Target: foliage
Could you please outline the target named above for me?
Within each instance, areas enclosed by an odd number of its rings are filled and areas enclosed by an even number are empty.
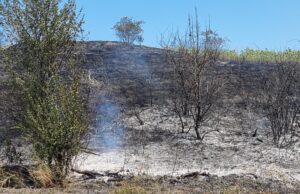
[[[143,42],[143,38],[142,36],[143,30],[141,26],[144,22],[142,21],[136,21],[129,17],[122,17],[119,22],[116,23],[113,27],[116,33],[116,36],[118,36],[120,40],[128,44],[132,44],[135,42],[141,43]]]
[[[64,177],[68,172],[73,157],[77,155],[82,146],[82,141],[87,131],[87,120],[85,114],[85,102],[80,92],[80,84],[81,72],[79,65],[81,56],[81,51],[75,48],[75,43],[81,36],[83,19],[78,18],[76,11],[75,1],[69,0],[64,4],[59,0],[44,0],[40,1],[32,0],[18,0],[14,1],[6,0],[1,0],[1,16],[2,24],[6,37],[10,42],[12,46],[5,52],[7,58],[6,63],[10,65],[11,79],[15,90],[20,94],[19,98],[21,109],[19,116],[18,125],[27,135],[29,142],[32,143],[36,154],[41,160],[46,162],[53,171],[58,181]]]
[[[258,50],[247,48],[239,52],[235,50],[222,50],[221,55],[221,59],[225,60],[234,61],[246,61],[254,64],[259,64],[263,63],[268,64],[283,61],[299,62],[300,58],[300,52],[299,50],[295,50],[289,49],[282,51],[274,51],[266,49],[264,50]]]

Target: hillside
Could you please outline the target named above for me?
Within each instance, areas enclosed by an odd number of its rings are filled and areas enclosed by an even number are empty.
[[[187,173],[196,172],[207,174],[223,178],[234,175],[237,177],[232,182],[240,180],[254,181],[263,184],[270,184],[274,191],[283,185],[290,184],[291,188],[299,187],[299,173],[300,144],[295,145],[293,149],[280,149],[272,146],[270,131],[268,131],[268,123],[259,112],[251,111],[239,96],[241,91],[245,89],[250,93],[256,90],[257,83],[252,80],[242,81],[241,77],[253,78],[262,72],[266,72],[273,68],[272,64],[267,64],[233,63],[219,60],[217,67],[219,72],[227,77],[226,82],[221,99],[213,116],[213,120],[204,124],[207,129],[217,130],[207,135],[203,142],[196,141],[192,130],[185,134],[180,133],[180,122],[169,106],[172,100],[167,91],[170,84],[170,68],[167,64],[164,50],[160,49],[141,46],[126,46],[117,42],[87,42],[87,54],[88,68],[91,73],[91,78],[99,80],[103,85],[102,91],[93,95],[99,100],[96,109],[96,120],[90,146],[99,156],[83,155],[84,161],[77,167],[82,170],[111,171],[121,171],[129,175],[138,175],[142,174],[154,176],[181,176]]]
[[[153,185],[158,184],[164,184],[178,191],[195,193],[207,191],[224,191],[224,188],[238,188],[242,191],[263,192],[286,192],[297,193],[300,189],[300,143],[295,144],[293,148],[278,148],[273,145],[268,124],[265,118],[259,112],[251,111],[240,96],[240,91],[246,88],[248,92],[254,91],[256,87],[255,82],[242,82],[240,77],[253,77],[261,72],[270,70],[271,65],[241,63],[239,64],[226,61],[218,61],[217,70],[228,79],[222,89],[222,95],[210,120],[204,123],[203,129],[210,131],[203,141],[196,140],[194,132],[190,127],[185,133],[181,133],[180,123],[170,105],[172,101],[169,91],[171,82],[170,78],[172,70],[168,65],[164,49],[141,46],[128,46],[119,42],[103,41],[91,41],[78,43],[85,48],[86,63],[83,67],[86,75],[83,81],[90,90],[89,96],[91,112],[93,112],[93,121],[90,127],[89,153],[83,153],[76,159],[74,168],[80,171],[100,173],[94,178],[102,184],[104,189],[114,184],[114,176],[101,176],[107,172],[121,174],[125,181],[130,181],[133,176],[141,177]],[[8,111],[6,103],[9,99],[7,93],[7,87],[2,76],[0,91],[1,115]],[[74,172],[72,176],[86,184],[91,182],[85,180],[86,177]],[[0,121],[3,129],[9,129],[8,118],[2,117]],[[10,133],[1,133],[1,138],[7,137]],[[189,127],[189,120],[184,124]],[[21,145],[17,149],[24,150]]]

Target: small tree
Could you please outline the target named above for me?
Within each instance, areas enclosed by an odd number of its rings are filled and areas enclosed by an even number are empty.
[[[300,136],[300,127],[298,123],[298,117],[300,114],[300,86],[299,82],[300,78],[300,66],[298,62],[292,62],[284,60],[279,59],[273,66],[272,64],[272,69],[264,72],[260,75],[259,80],[260,81],[259,85],[260,87],[256,89],[257,95],[257,101],[262,108],[262,110],[269,122],[274,144],[279,147],[283,147],[288,146],[294,143],[299,140]]]
[[[116,23],[113,27],[116,33],[116,36],[119,37],[120,40],[128,44],[132,44],[135,42],[141,43],[143,42],[143,38],[142,36],[143,30],[141,26],[144,22],[145,21],[136,21],[129,17],[122,17],[119,22]]]
[[[171,95],[173,99],[173,109],[179,118],[182,126],[182,132],[184,132],[185,127],[185,123],[193,123],[189,126],[194,129],[198,140],[203,140],[205,136],[214,130],[202,130],[202,124],[206,121],[211,118],[212,114],[221,95],[221,90],[225,82],[218,70],[216,64],[220,55],[220,51],[223,41],[216,33],[209,28],[201,32],[196,12],[195,22],[194,23],[190,17],[187,33],[183,35],[177,34],[170,39],[170,44],[163,45],[167,52],[167,59],[169,64],[173,71],[171,74]]]
[[[13,1],[9,0],[2,0],[1,5],[0,14],[3,28],[6,36],[13,46],[6,50],[7,64],[9,64],[11,72],[11,79],[15,89],[20,106],[18,125],[25,133],[30,143],[32,143],[36,156],[41,160],[47,163],[54,173],[58,181],[62,180],[68,172],[72,159],[79,153],[80,149],[83,145],[83,139],[88,131],[86,116],[85,101],[81,95],[80,88],[81,71],[79,67],[79,60],[82,56],[80,50],[76,46],[76,40],[81,37],[81,33],[82,19],[78,19],[76,11],[75,1],[69,0],[64,4],[59,0],[17,0]]]
[[[247,108],[249,112],[251,111],[257,115],[261,115],[258,117],[266,119],[266,132],[270,133],[274,145],[278,147],[288,147],[300,140],[300,127],[299,123],[300,109],[300,68],[299,57],[291,57],[294,55],[290,52],[278,52],[268,58],[268,61],[262,62],[253,69],[249,69],[254,66],[253,62],[260,63],[253,57],[243,57],[240,62],[238,83],[235,88],[240,88],[241,104],[243,108]],[[248,123],[247,129],[255,127],[252,133],[253,137],[257,136],[258,128],[253,125],[257,118],[250,116],[241,119],[243,124]]]

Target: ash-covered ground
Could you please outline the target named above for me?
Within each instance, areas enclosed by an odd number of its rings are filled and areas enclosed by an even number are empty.
[[[270,65],[240,64],[225,62],[219,62],[219,67],[230,78],[226,85],[223,98],[212,115],[213,120],[209,120],[201,126],[201,130],[213,131],[206,136],[203,142],[196,139],[194,130],[189,128],[189,119],[185,122],[186,128],[183,134],[181,131],[181,126],[178,118],[172,110],[171,104],[168,93],[170,68],[167,64],[163,50],[141,46],[127,46],[117,42],[85,42],[87,50],[86,54],[87,62],[85,68],[87,75],[87,83],[91,85],[90,100],[91,112],[94,112],[94,120],[91,126],[91,131],[89,143],[90,153],[83,153],[75,159],[74,169],[98,172],[117,172],[126,176],[168,177],[169,182],[166,187],[171,187],[177,177],[194,177],[194,172],[198,173],[195,179],[182,179],[183,187],[187,188],[193,185],[197,188],[204,181],[209,182],[210,186],[222,185],[225,181],[230,181],[234,184],[243,180],[247,180],[246,184],[250,185],[247,189],[251,188],[257,191],[256,186],[261,184],[268,188],[276,188],[271,191],[283,191],[277,187],[292,188],[294,193],[299,193],[300,189],[300,142],[287,148],[277,148],[272,142],[270,127],[264,116],[243,105],[239,96],[240,89],[238,77],[242,74],[250,77],[259,71],[268,69]],[[0,113],[7,113],[6,98],[7,88],[6,84],[1,84],[0,103]],[[8,117],[0,119],[1,128],[9,129]],[[21,145],[17,147],[23,153],[27,153],[30,145]],[[248,83],[247,89],[252,90],[256,87]],[[6,132],[0,134],[0,140],[7,136]],[[14,133],[9,136],[20,138]],[[0,75],[3,81],[5,75]],[[82,175],[74,173],[77,177]]]
[[[169,114],[168,108],[154,107],[143,111],[140,115],[144,122],[141,126],[136,116],[124,116],[119,120],[114,120],[124,129],[112,128],[102,128],[97,132],[101,135],[102,144],[93,148],[98,155],[92,155],[82,154],[78,161],[78,168],[84,170],[123,172],[126,174],[143,175],[162,175],[176,176],[193,172],[198,172],[221,176],[234,174],[242,176],[249,176],[255,179],[267,179],[283,181],[287,184],[296,185],[300,183],[300,144],[296,144],[293,148],[287,149],[281,149],[277,148],[271,143],[270,138],[264,131],[264,126],[260,125],[257,137],[252,137],[251,131],[242,131],[236,118],[230,115],[221,118],[218,127],[220,131],[211,133],[200,143],[194,136],[192,131],[189,133],[180,134],[180,125],[177,118]],[[109,139],[112,143],[106,144],[104,143]],[[108,139],[103,141],[103,137]]]
[[[179,120],[170,108],[166,89],[168,85],[168,75],[169,69],[165,62],[163,50],[138,46],[128,47],[117,43],[105,42],[98,45],[89,43],[87,47],[94,53],[98,53],[101,63],[91,54],[88,58],[93,66],[90,70],[92,79],[98,80],[102,85],[101,93],[94,92],[92,98],[95,105],[95,124],[93,125],[89,147],[93,150],[94,154],[83,153],[77,158],[75,168],[82,170],[101,172],[107,171],[118,172],[129,175],[167,176],[174,177],[194,172],[198,172],[206,175],[223,177],[234,175],[242,178],[246,177],[256,182],[266,182],[271,185],[279,182],[287,187],[294,188],[300,188],[300,143],[287,148],[278,148],[273,145],[271,134],[267,120],[261,115],[246,107],[238,106],[239,101],[237,84],[238,84],[236,69],[251,75],[264,68],[251,64],[242,66],[225,62],[220,62],[220,68],[232,78],[227,85],[223,100],[218,110],[213,113],[214,121],[207,121],[200,130],[214,131],[205,136],[203,143],[196,139],[193,129],[189,129],[189,120],[186,121],[186,131],[182,134]]]

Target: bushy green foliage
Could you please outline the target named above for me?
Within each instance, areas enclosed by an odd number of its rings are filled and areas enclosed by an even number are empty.
[[[46,97],[32,97],[30,93],[25,94],[28,99],[26,100],[28,103],[26,107],[26,118],[23,122],[21,127],[29,134],[29,138],[35,148],[37,156],[44,161],[46,161],[51,168],[60,173],[66,174],[73,157],[77,155],[83,145],[82,145],[81,140],[85,137],[87,130],[87,126],[85,120],[83,101],[79,94],[79,85],[71,84],[67,84],[59,77],[53,77],[52,79],[47,85],[44,90]],[[75,83],[79,81],[74,80]]]
[[[36,154],[41,160],[46,162],[55,173],[56,177],[60,178],[64,177],[67,173],[73,157],[77,155],[82,144],[82,140],[87,132],[87,121],[85,113],[85,104],[80,92],[80,85],[81,71],[79,67],[81,55],[80,49],[75,48],[76,40],[80,39],[81,28],[83,21],[77,17],[75,2],[70,0],[65,3],[59,0],[43,0],[39,1],[33,0],[3,0],[1,3],[1,19],[3,23],[2,27],[4,30],[6,37],[10,42],[12,46],[6,50],[6,63],[10,65],[11,78],[15,91],[19,91],[20,111],[18,125],[27,135],[28,140],[32,143]]]

